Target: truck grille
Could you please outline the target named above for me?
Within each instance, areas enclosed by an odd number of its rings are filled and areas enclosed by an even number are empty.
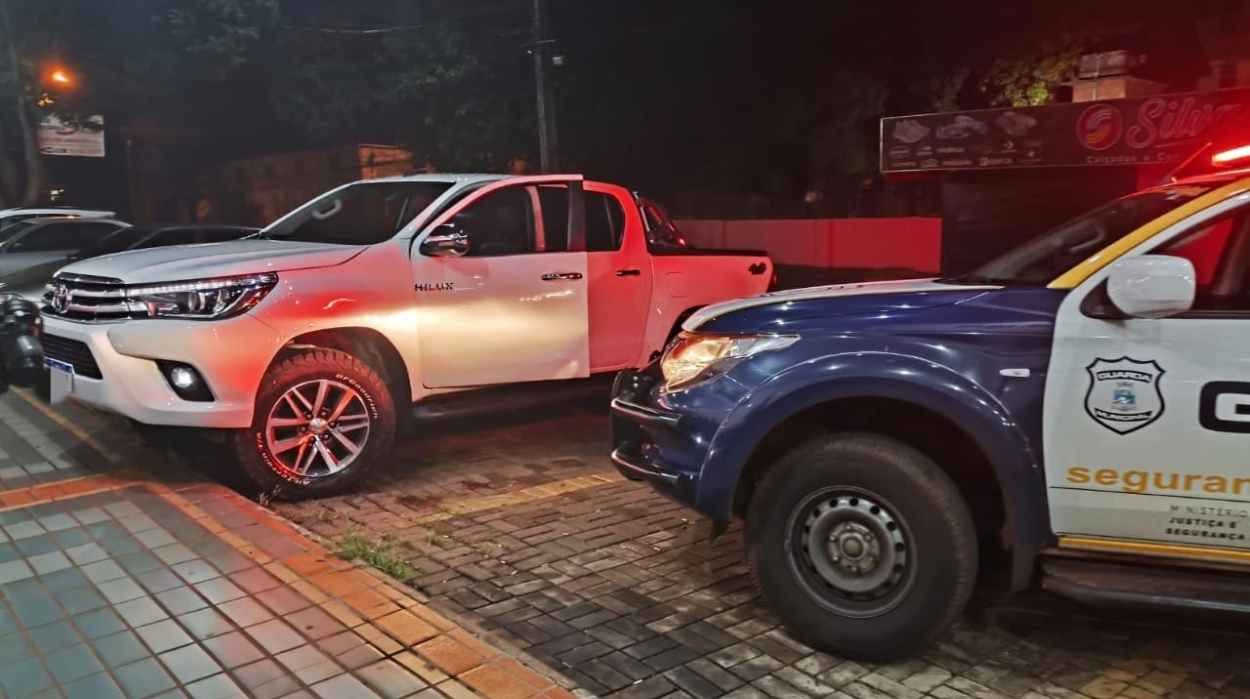
[[[43,312],[48,315],[74,320],[87,321],[113,321],[145,317],[144,313],[136,312],[126,299],[124,284],[118,279],[80,275],[61,274],[57,276],[47,288],[44,298]]]
[[[46,357],[73,366],[75,375],[95,379],[103,379],[102,374],[96,361],[90,349],[85,343],[56,336],[44,334],[40,338]]]

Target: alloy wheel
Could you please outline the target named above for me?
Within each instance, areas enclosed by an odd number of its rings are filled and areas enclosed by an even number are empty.
[[[294,476],[309,479],[323,478],[337,474],[352,464],[365,448],[369,437],[372,420],[365,400],[356,389],[342,382],[329,379],[317,379],[301,383],[287,390],[273,405],[266,420],[265,431],[266,444],[276,466]]]

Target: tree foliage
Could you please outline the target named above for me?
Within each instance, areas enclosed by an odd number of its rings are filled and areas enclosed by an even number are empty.
[[[262,40],[280,27],[281,9],[278,0],[197,0],[193,2],[172,3],[153,17],[157,27],[165,31],[180,49],[184,57],[201,59],[195,67],[201,72],[220,79],[226,79],[231,71],[243,67],[256,57],[256,49]]]
[[[509,158],[508,145],[528,141],[532,124],[528,73],[517,41],[504,56],[492,44],[477,39],[453,20],[429,19],[416,29],[363,37],[305,30],[289,33],[271,58],[269,90],[273,113],[315,143],[366,141],[396,143],[411,148],[419,158],[431,160],[442,169],[500,166]]]
[[[1091,41],[1087,38],[1068,35],[1058,40],[1043,42],[1028,50],[994,60],[985,71],[980,80],[979,86],[990,105],[1020,107],[1043,105],[1052,102],[1056,87],[1073,78],[1080,57],[1084,49]]]

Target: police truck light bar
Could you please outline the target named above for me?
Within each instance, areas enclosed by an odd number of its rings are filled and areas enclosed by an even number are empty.
[[[1218,166],[1221,165],[1227,165],[1240,160],[1250,159],[1250,145],[1247,145],[1219,152],[1213,155],[1211,159],[1212,165]]]

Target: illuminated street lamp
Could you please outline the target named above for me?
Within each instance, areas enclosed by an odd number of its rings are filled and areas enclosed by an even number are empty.
[[[76,76],[68,68],[56,66],[52,68],[46,73],[45,82],[48,88],[59,90],[66,90],[74,88],[78,82]]]

